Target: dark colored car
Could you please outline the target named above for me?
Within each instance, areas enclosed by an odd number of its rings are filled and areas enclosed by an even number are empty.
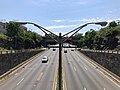
[[[67,50],[64,50],[64,53],[67,53]]]
[[[56,49],[53,49],[53,51],[56,51]]]
[[[71,51],[74,51],[74,49],[71,49]]]

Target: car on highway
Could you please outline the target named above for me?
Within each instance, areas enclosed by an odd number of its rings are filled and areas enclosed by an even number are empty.
[[[67,50],[64,50],[64,53],[67,53]]]
[[[71,49],[71,51],[74,51],[74,49]]]
[[[53,47],[53,51],[56,51],[55,47],[54,49]]]
[[[48,57],[46,56],[45,55],[42,59],[42,63],[47,63],[48,61]]]

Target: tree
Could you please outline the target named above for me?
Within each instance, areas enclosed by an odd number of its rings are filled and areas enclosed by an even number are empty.
[[[0,48],[8,48],[9,43],[7,42],[9,41],[8,38],[10,38],[2,33],[0,33]]]
[[[81,47],[80,43],[79,43],[81,38],[84,37],[82,35],[84,34],[78,33],[76,34],[72,37],[72,43],[73,45],[77,45],[77,47]]]
[[[93,49],[94,47],[94,40],[96,33],[96,31],[92,29],[90,31],[86,32],[84,37],[84,41],[85,47],[86,45],[89,49]]]
[[[12,44],[11,45],[13,49],[20,49],[27,48],[25,49],[30,48],[34,48],[41,47],[42,36],[36,33],[31,31],[27,31],[27,28],[21,25],[14,22],[10,22],[8,23],[7,24],[7,36],[9,36],[12,40]]]
[[[24,27],[14,22],[10,21],[11,22],[7,23],[7,36],[9,36],[12,40],[11,44],[12,43],[11,45],[13,46],[10,46],[14,49],[20,49],[24,48],[24,35],[25,27],[23,28]]]
[[[100,36],[100,32],[98,31],[96,31],[96,34],[94,38],[94,49],[98,50],[102,49],[103,43],[103,37]]]
[[[24,48],[26,49],[35,48],[35,44],[34,40],[30,39],[31,38],[26,38],[24,44]]]
[[[110,28],[118,26],[116,25],[118,24],[114,21],[113,21],[111,22],[110,22],[108,26],[110,27]]]
[[[80,47],[84,48],[85,46],[85,48],[94,49],[100,49],[98,50],[105,49],[114,49],[119,45],[120,39],[120,25],[116,25],[118,24],[114,21],[112,22],[110,22],[108,26],[99,30],[100,31],[96,31],[92,29],[91,30],[86,32],[84,36],[82,36],[82,37],[79,41],[79,43]],[[77,45],[76,42],[75,44]]]

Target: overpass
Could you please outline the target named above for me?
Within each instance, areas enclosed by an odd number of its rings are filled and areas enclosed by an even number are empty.
[[[68,46],[62,45],[62,48],[80,48],[74,45],[66,45]],[[59,45],[49,45],[48,48],[59,48]]]

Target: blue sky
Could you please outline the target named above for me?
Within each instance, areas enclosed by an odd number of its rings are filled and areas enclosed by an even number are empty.
[[[11,21],[28,21],[33,22],[42,26],[47,29],[56,33],[63,32],[61,33],[65,33],[76,28],[81,25],[90,22],[105,21],[120,20],[120,0],[0,0],[0,21],[6,22]],[[80,31],[80,33],[86,32],[87,31],[92,28],[94,29],[98,29],[102,28],[100,26],[90,25]],[[40,30],[35,27],[31,25],[27,25],[27,26],[30,30],[35,31],[41,34],[43,34]]]

